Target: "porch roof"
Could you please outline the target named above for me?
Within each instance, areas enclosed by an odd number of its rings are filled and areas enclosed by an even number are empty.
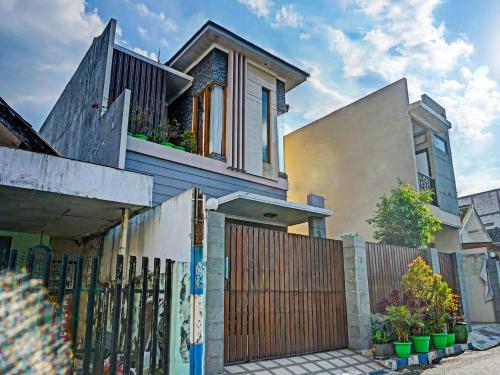
[[[77,239],[98,233],[119,223],[121,219],[122,208],[129,208],[133,213],[152,205],[152,177],[136,173],[55,156],[5,147],[0,147],[0,158],[2,166],[0,174],[0,229],[20,232],[37,233],[43,231],[46,235]]]
[[[310,217],[328,217],[333,214],[331,210],[283,200],[255,194],[240,191],[218,198],[218,211],[224,213],[229,216],[241,219],[266,223],[273,225],[290,226],[307,222]]]

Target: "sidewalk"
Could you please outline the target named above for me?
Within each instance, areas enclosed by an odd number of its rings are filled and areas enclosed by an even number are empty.
[[[486,350],[500,344],[500,324],[490,323],[472,323],[472,332],[469,333],[469,339],[468,341],[472,343],[474,349],[481,350]]]
[[[338,350],[270,360],[266,360],[235,365],[225,367],[225,374],[250,375],[283,375],[330,374],[340,375],[345,374],[353,375],[386,373],[378,363],[368,358],[347,349]]]

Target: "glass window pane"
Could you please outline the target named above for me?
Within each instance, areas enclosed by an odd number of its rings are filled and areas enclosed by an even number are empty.
[[[269,162],[269,91],[263,88],[262,93],[262,138],[263,142],[262,155],[264,162]]]
[[[197,149],[199,154],[203,154],[203,148],[204,118],[204,94],[201,94],[196,97],[196,131]]]
[[[433,138],[433,143],[436,149],[437,149],[445,153],[447,152],[446,143],[446,141],[445,141],[439,137],[435,136]]]
[[[211,86],[210,101],[210,119],[209,124],[210,128],[209,149],[209,153],[223,154],[222,153],[223,121],[224,104],[223,101],[223,87],[216,85]]]

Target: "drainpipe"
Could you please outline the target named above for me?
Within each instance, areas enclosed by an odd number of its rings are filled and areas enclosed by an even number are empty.
[[[129,213],[129,208],[122,208],[122,214],[120,228],[119,246],[118,253],[124,256],[124,265],[127,266],[129,258],[129,250],[127,246],[128,231]],[[125,266],[124,269],[125,271]]]

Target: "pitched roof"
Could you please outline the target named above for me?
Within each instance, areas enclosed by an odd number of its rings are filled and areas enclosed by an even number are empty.
[[[473,204],[467,204],[469,205],[464,205],[459,207],[459,213],[460,221],[463,225],[464,219],[472,205]]]

